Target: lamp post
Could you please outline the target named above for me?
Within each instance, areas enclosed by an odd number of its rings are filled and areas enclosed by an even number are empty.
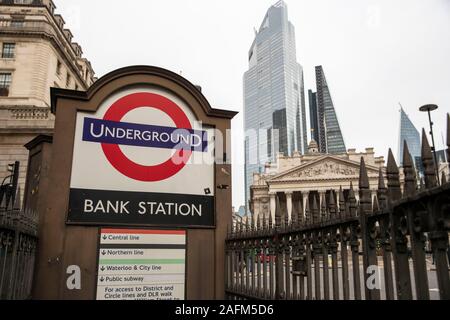
[[[428,113],[429,122],[430,126],[430,133],[432,141],[432,149],[434,158],[436,174],[437,178],[438,184],[440,184],[439,170],[438,166],[436,153],[435,146],[433,131],[433,123],[431,119],[431,111],[438,109],[438,106],[433,104],[426,104],[428,105],[424,105],[419,108],[419,111]]]

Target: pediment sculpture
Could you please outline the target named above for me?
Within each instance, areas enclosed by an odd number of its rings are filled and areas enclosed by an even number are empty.
[[[357,176],[359,173],[359,167],[355,167],[341,163],[334,162],[330,161],[326,161],[315,165],[306,167],[293,172],[283,177],[288,179],[295,178],[317,178],[324,177],[329,178],[341,176]]]

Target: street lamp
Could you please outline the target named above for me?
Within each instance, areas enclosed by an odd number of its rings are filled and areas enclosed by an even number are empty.
[[[438,109],[438,106],[434,104],[426,104],[428,105],[424,105],[419,108],[419,111],[428,113],[429,122],[430,126],[430,133],[432,141],[432,149],[434,158],[436,174],[437,178],[438,184],[440,184],[439,171],[435,147],[433,131],[433,123],[431,119],[431,111]]]

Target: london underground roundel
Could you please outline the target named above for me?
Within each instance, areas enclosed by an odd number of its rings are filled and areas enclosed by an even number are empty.
[[[78,112],[77,117],[72,168],[69,222],[88,221],[99,224],[103,222],[139,224],[213,225],[214,173],[214,131],[198,122],[192,110],[184,100],[169,91],[157,87],[143,86],[120,90],[112,94],[103,101],[95,113]]]
[[[160,95],[152,93],[139,92],[128,95],[117,100],[108,110],[102,120],[106,126],[111,123],[120,123],[123,117],[129,112],[137,108],[154,108],[160,110],[168,115],[175,122],[176,129],[170,134],[164,131],[164,128],[155,126],[142,126],[139,128],[134,124],[130,125],[126,130],[125,137],[131,129],[131,137],[138,143],[145,141],[153,141],[165,143],[169,142],[169,147],[173,147],[173,144],[177,143],[184,147],[182,142],[190,139],[189,138],[182,140],[182,135],[175,136],[175,132],[185,130],[188,137],[192,128],[189,120],[179,106],[172,101]],[[160,181],[172,176],[181,170],[189,159],[192,153],[189,147],[178,149],[174,155],[161,164],[149,166],[139,164],[129,159],[120,149],[119,144],[109,143],[106,130],[105,130],[105,139],[102,143],[102,148],[105,155],[111,164],[115,168],[120,172],[130,178],[143,181]],[[89,136],[89,127],[86,127],[87,132],[86,136]],[[86,123],[90,123],[89,119],[85,119]],[[92,129],[95,126],[91,124]],[[145,129],[154,129],[152,131]]]

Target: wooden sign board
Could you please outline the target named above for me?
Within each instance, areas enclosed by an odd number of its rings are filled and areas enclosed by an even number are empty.
[[[146,66],[133,66],[114,71],[97,80],[87,92],[58,89],[51,90],[52,111],[55,115],[55,129],[51,149],[51,162],[39,165],[50,166],[46,190],[40,190],[40,202],[43,208],[40,213],[39,242],[33,297],[39,299],[114,299],[131,298],[220,299],[224,297],[224,242],[228,226],[231,222],[231,175],[229,133],[231,119],[237,113],[212,108],[199,89],[181,76],[161,68]],[[155,230],[170,230],[182,233],[175,244],[165,235],[147,236]],[[121,253],[130,254],[132,258],[121,265],[124,275],[118,275],[114,268]],[[133,294],[119,296],[109,289],[116,284],[123,288],[134,288]],[[129,240],[109,240],[110,230],[122,230]],[[71,274],[69,270],[80,270],[80,289],[67,284],[77,274]],[[154,246],[185,246],[177,249],[161,249]],[[178,270],[173,278],[164,273],[174,268]],[[180,265],[156,263],[156,261],[178,261]],[[138,239],[128,230],[140,231]],[[143,295],[144,288],[148,288],[147,295]],[[182,256],[188,257],[182,264]],[[134,267],[144,269],[138,272]]]

